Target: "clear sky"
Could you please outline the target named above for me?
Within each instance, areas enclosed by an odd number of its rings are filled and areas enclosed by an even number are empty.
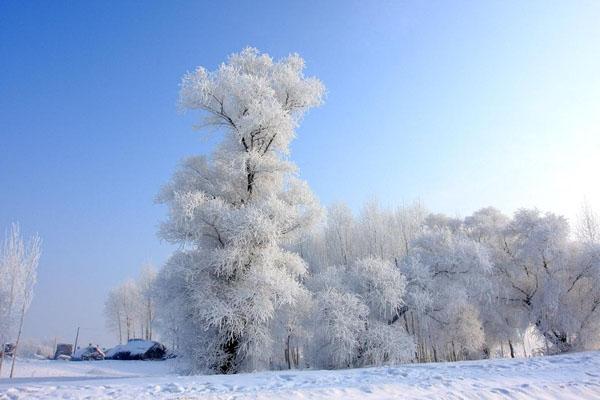
[[[0,228],[18,220],[27,234],[38,232],[44,239],[38,286],[26,324],[27,336],[72,340],[77,326],[82,326],[82,342],[93,341],[109,346],[114,340],[105,330],[102,308],[107,289],[136,274],[143,262],[163,263],[172,249],[157,239],[156,229],[166,210],[152,201],[159,189],[169,178],[181,158],[210,150],[210,144],[191,128],[193,117],[176,113],[178,84],[182,74],[200,65],[213,69],[230,54],[250,45],[278,57],[297,51],[307,60],[307,74],[319,76],[329,90],[325,105],[307,114],[291,156],[325,205],[344,200],[357,210],[364,201],[376,195],[385,206],[420,200],[433,211],[463,216],[491,204],[510,214],[519,207],[536,207],[573,217],[585,197],[596,210],[600,204],[600,2],[596,1],[212,1],[101,1],[6,1],[0,1]]]

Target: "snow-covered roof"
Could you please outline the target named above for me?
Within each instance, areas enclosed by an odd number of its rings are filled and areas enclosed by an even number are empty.
[[[148,340],[138,339],[130,339],[127,344],[118,345],[110,349],[106,352],[106,357],[110,358],[119,353],[126,352],[130,353],[131,356],[142,355],[155,345],[158,342]]]

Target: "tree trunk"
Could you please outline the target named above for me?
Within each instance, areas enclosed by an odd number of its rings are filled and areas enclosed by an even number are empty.
[[[484,344],[483,349],[483,358],[486,359],[490,359],[490,349],[487,344]]]
[[[300,347],[296,346],[292,354],[293,354],[293,364],[297,369],[299,366],[299,348]]]
[[[239,347],[239,340],[236,336],[226,342],[223,346],[223,350],[227,355],[227,359],[219,367],[219,371],[224,374],[231,374],[237,372],[236,360],[237,356],[237,351]]]
[[[510,352],[510,354],[511,358],[515,358],[515,354],[513,345],[510,339],[508,341]]]
[[[147,307],[148,305],[148,319],[147,323],[148,329],[148,340],[152,340],[152,304],[150,298],[148,301]]]
[[[80,327],[78,327],[77,330],[75,339],[73,347],[73,351],[74,353],[77,349],[78,340],[79,336]]]
[[[12,361],[10,375],[11,380],[13,377],[18,348],[20,341],[24,319],[25,311],[25,302],[24,300],[19,323],[19,327],[17,337],[13,351]]]
[[[571,350],[571,346],[570,342],[568,338],[568,334],[563,332],[547,329],[542,329],[542,323],[539,319],[536,323],[536,326],[540,332],[541,332],[545,339],[546,347],[546,351],[549,355],[549,348],[548,341],[553,344],[556,351],[560,353],[567,352]]]
[[[13,303],[14,305],[15,287],[15,277],[12,273],[11,287],[9,297],[9,303],[7,312],[6,316],[9,322],[12,314]],[[1,349],[0,353],[3,355],[0,358],[0,377],[1,375],[2,367],[5,354],[4,353],[5,347],[5,343],[4,343],[7,338],[3,334],[2,338],[2,342],[0,343]],[[9,329],[10,327],[10,321],[9,323]]]
[[[455,344],[453,340],[451,344],[452,346],[452,353],[453,361],[457,361],[457,355],[455,349]]]
[[[122,325],[121,320],[120,313],[117,314],[118,324],[119,340],[119,344],[122,344]]]
[[[286,344],[286,348],[284,352],[285,354],[285,360],[286,360],[288,365],[288,369],[291,369],[291,358],[290,339],[290,335],[287,336]]]
[[[0,378],[1,376],[3,361],[5,356],[4,351],[5,350],[4,345],[4,343],[5,339],[3,334],[1,337],[0,335]]]

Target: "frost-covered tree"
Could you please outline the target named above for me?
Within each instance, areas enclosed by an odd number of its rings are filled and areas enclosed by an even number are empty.
[[[314,365],[327,368],[342,368],[397,363],[410,360],[414,357],[414,344],[401,323],[397,323],[400,315],[404,312],[404,300],[406,281],[398,268],[390,262],[374,257],[359,260],[350,266],[330,267],[312,277],[307,285],[315,293],[312,356]]]
[[[200,111],[203,128],[218,130],[222,139],[210,156],[193,157],[185,161],[159,197],[159,201],[169,206],[169,217],[160,230],[161,237],[181,247],[171,258],[165,267],[179,273],[171,278],[181,281],[181,299],[166,304],[183,304],[184,308],[169,310],[184,315],[179,319],[187,322],[180,328],[188,331],[180,336],[192,353],[191,364],[192,369],[228,373],[266,367],[271,356],[271,322],[279,307],[293,305],[305,291],[297,279],[306,273],[306,264],[299,255],[287,249],[320,219],[321,211],[317,201],[305,183],[296,177],[296,168],[288,157],[290,143],[301,118],[307,110],[322,103],[324,87],[317,79],[304,77],[304,60],[295,54],[276,61],[254,49],[249,48],[230,57],[213,72],[201,67],[185,75],[181,84],[180,101],[182,109]]]
[[[143,338],[147,340],[152,340],[153,336],[153,328],[155,324],[156,314],[156,304],[154,296],[154,287],[157,276],[157,271],[152,265],[148,264],[143,267],[136,282],[138,289],[140,305],[142,312],[140,317],[142,329]]]
[[[492,255],[493,263],[492,283],[497,301],[482,314],[488,338],[502,339],[503,335],[509,346],[510,355],[514,357],[513,341],[533,327],[546,340],[546,351],[559,352],[566,351],[574,347],[589,348],[593,342],[588,341],[597,331],[598,288],[600,265],[598,245],[589,240],[572,241],[569,236],[569,226],[565,218],[549,213],[543,214],[537,210],[524,209],[517,211],[511,221],[495,213],[482,211],[467,220],[469,234],[486,244]]]
[[[114,288],[109,291],[104,304],[104,314],[107,328],[118,336],[119,344],[123,344],[124,330],[122,304],[119,288]]]
[[[189,333],[193,335],[193,323],[188,308],[190,305],[188,301],[190,296],[187,294],[186,281],[181,278],[185,276],[185,269],[180,267],[176,264],[171,264],[170,268],[162,268],[158,273],[154,287],[153,296],[156,306],[156,327],[160,334],[161,339],[176,353],[179,349],[180,343],[186,343],[183,339],[183,335]]]
[[[594,243],[600,243],[600,218],[598,215],[586,201],[582,206],[579,214],[576,229],[576,234],[579,240],[583,242]]]
[[[105,301],[104,312],[107,327],[118,336],[119,344],[132,338],[142,338],[148,340],[152,340],[152,334],[155,323],[156,315],[156,310],[155,287],[157,276],[156,270],[150,265],[145,265],[136,280],[130,279],[110,290]]]
[[[133,338],[139,338],[143,336],[144,311],[139,289],[136,283],[133,279],[129,279],[110,291],[107,298],[104,311],[106,319],[107,327],[118,334],[119,342],[127,341]]]
[[[451,229],[437,224],[416,239],[410,252],[403,262],[403,270],[408,280],[408,293],[407,300],[410,319],[406,324],[417,338],[420,359],[456,359],[477,356],[483,349],[483,328],[480,322],[478,310],[474,305],[489,301],[489,276],[492,266],[487,249],[482,245],[470,239],[460,232],[453,233]]]
[[[354,294],[336,288],[328,287],[317,293],[314,328],[316,339],[315,337],[313,352],[314,362],[316,366],[328,368],[349,368],[357,365],[367,323],[369,311],[367,306]]]
[[[600,348],[600,243],[586,241],[571,244],[567,270],[562,273],[561,279],[563,283],[560,287],[561,291],[562,307],[556,311],[554,332],[565,332],[565,338],[569,347],[582,350],[596,349]],[[555,333],[554,337],[561,337]]]
[[[564,332],[555,331],[554,315],[558,312],[559,302],[561,301],[560,288],[565,282],[561,282],[561,276],[568,267],[567,263],[568,253],[567,249],[569,228],[567,222],[564,218],[550,213],[542,214],[538,211],[524,209],[517,212],[506,229],[504,249],[504,259],[497,260],[495,266],[500,273],[501,283],[506,299],[514,305],[512,312],[516,314],[523,313],[521,320],[535,325],[545,337],[555,345],[562,347],[566,339]],[[528,326],[521,326],[522,331]]]
[[[0,253],[0,345],[3,346],[7,339],[15,339],[15,352],[18,351],[25,315],[31,303],[33,296],[33,291],[37,278],[37,269],[41,252],[41,240],[36,234],[26,243],[21,234],[19,224],[13,224],[6,234]],[[2,347],[0,349],[0,373],[1,373],[4,356]],[[13,358],[9,377],[13,377],[16,357]]]
[[[273,369],[288,369],[297,368],[307,365],[305,351],[313,337],[313,332],[309,322],[310,316],[313,309],[313,301],[309,292],[305,291],[301,296],[297,298],[294,304],[286,305],[279,308],[271,322],[272,344],[270,366]]]
[[[348,265],[354,259],[356,250],[353,242],[353,238],[357,228],[353,218],[352,212],[347,205],[340,203],[329,207],[327,211],[327,223],[324,230],[324,243],[327,244],[329,257],[327,259],[327,265]]]
[[[494,347],[504,348],[504,343],[508,344],[510,354],[514,356],[514,344],[525,331],[529,322],[528,318],[520,312],[515,312],[514,301],[510,295],[512,287],[506,287],[506,283],[502,265],[506,263],[506,231],[511,219],[493,207],[488,207],[479,210],[465,218],[463,227],[467,236],[486,247],[488,251],[492,265],[489,281],[490,301],[476,303],[485,333],[485,344],[484,351],[488,356]]]
[[[392,209],[381,207],[377,200],[370,200],[363,207],[356,217],[346,204],[340,203],[330,206],[327,211],[327,220],[320,230],[306,238],[298,245],[298,251],[308,263],[312,272],[317,272],[332,265],[349,265],[361,259],[371,257],[379,257],[396,263],[408,253],[410,245],[422,230],[426,213],[422,206],[418,203]]]

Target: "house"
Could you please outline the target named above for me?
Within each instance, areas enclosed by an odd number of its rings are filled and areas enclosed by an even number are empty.
[[[165,358],[166,354],[166,347],[162,344],[155,341],[139,339],[130,339],[125,345],[118,345],[106,352],[106,358],[116,360],[160,360]]]

